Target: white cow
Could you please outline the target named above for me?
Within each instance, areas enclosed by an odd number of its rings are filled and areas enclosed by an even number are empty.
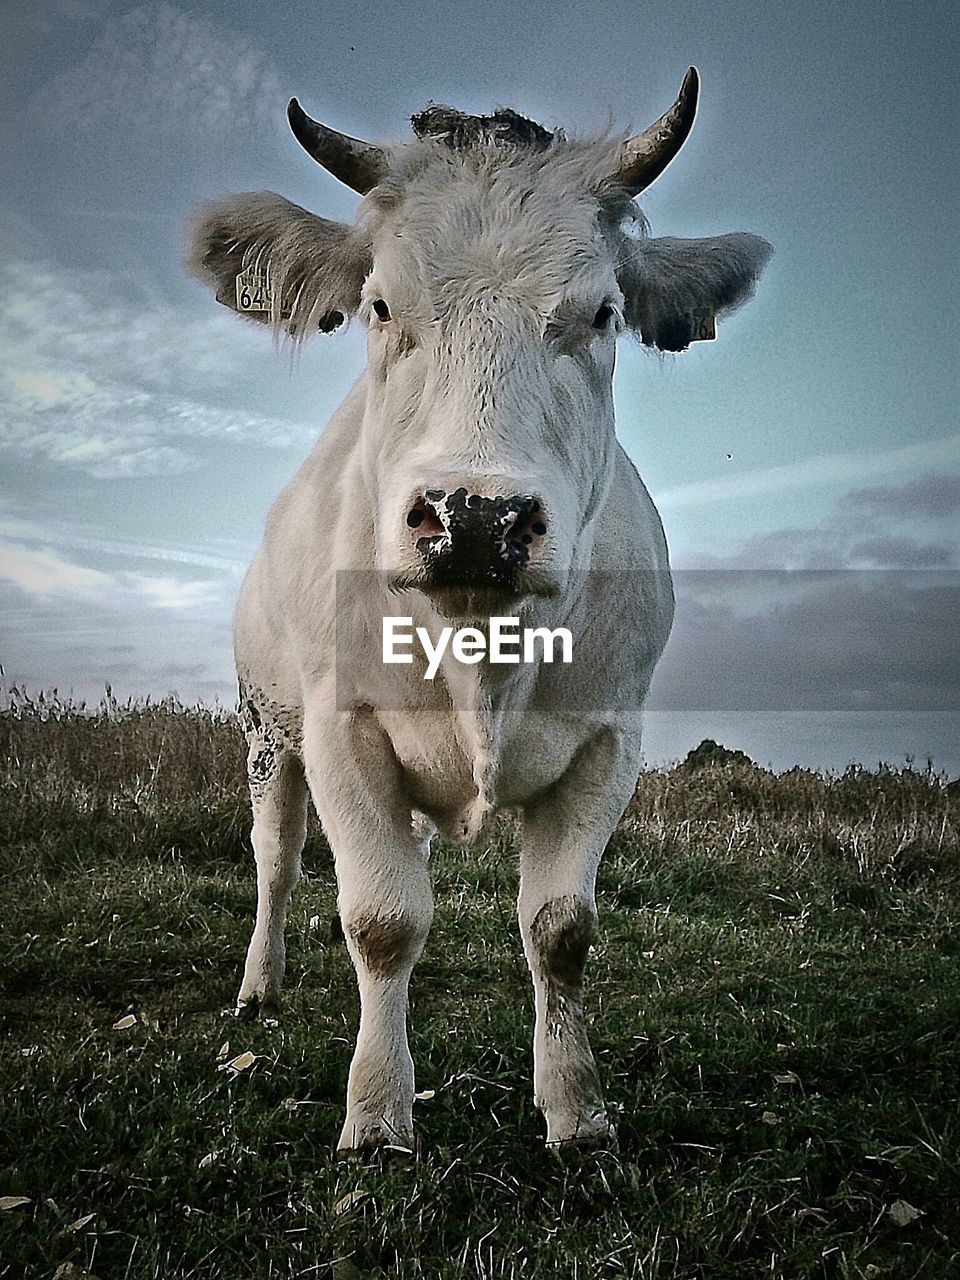
[[[602,852],[634,789],[640,765],[641,708],[670,628],[673,604],[665,541],[657,511],[615,435],[612,384],[616,338],[631,329],[648,348],[681,351],[705,324],[748,298],[770,251],[765,241],[744,233],[697,240],[651,239],[633,199],[674,157],[692,126],[699,81],[691,68],[671,110],[639,136],[574,142],[506,109],[481,118],[436,105],[413,117],[414,140],[378,147],[335,133],[289,103],[292,132],[315,160],[364,196],[355,226],[324,220],[270,192],[231,196],[204,209],[191,233],[191,268],[229,307],[268,306],[260,317],[297,341],[357,314],[368,328],[368,366],[275,506],[239,599],[234,632],[253,809],[259,904],[237,1006],[246,1016],[277,1003],[285,965],[284,921],[299,871],[309,793],[334,853],[343,933],[358,976],[361,1013],[340,1150],[411,1144],[414,1073],[406,1032],[408,983],[431,928],[430,840],[436,831],[474,841],[487,817],[505,805],[519,808],[523,822],[519,924],[535,990],[534,1099],[546,1118],[548,1145],[612,1140],[582,1011],[583,966],[596,931],[595,879]],[[435,642],[444,625],[488,627],[492,615],[571,632],[573,662],[505,664],[459,661],[449,645],[431,681],[419,644],[404,664],[383,662],[382,619],[403,616]]]

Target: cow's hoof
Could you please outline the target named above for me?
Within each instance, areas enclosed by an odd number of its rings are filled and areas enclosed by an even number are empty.
[[[549,1136],[546,1143],[547,1149],[561,1156],[574,1156],[599,1151],[618,1150],[616,1127],[604,1116],[595,1118],[588,1122],[582,1122],[567,1136]]]
[[[278,1014],[280,1010],[280,1000],[278,995],[254,993],[247,997],[239,996],[234,1016],[240,1021],[254,1021],[263,1016],[269,1016]]]
[[[353,1163],[364,1163],[374,1161],[380,1163],[413,1158],[414,1153],[414,1142],[411,1130],[400,1131],[385,1124],[372,1120],[365,1124],[345,1123],[335,1154],[337,1159]]]
[[[335,1152],[335,1158],[338,1162],[383,1167],[389,1164],[402,1164],[415,1158],[414,1147],[391,1143],[365,1145],[361,1147],[337,1148]]]

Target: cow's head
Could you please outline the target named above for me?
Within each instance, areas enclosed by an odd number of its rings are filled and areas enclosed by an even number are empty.
[[[681,351],[691,342],[704,313],[726,313],[748,298],[771,249],[760,238],[742,233],[697,240],[651,239],[633,199],[671,162],[693,125],[698,81],[691,68],[672,109],[640,136],[572,141],[506,109],[481,118],[434,105],[413,118],[415,139],[405,145],[374,146],[335,132],[310,119],[293,99],[288,110],[293,133],[313,158],[364,197],[354,227],[320,218],[271,193],[237,195],[206,208],[194,228],[190,253],[193,268],[225,304],[239,310],[238,275],[264,288],[267,310],[253,314],[298,341],[358,313],[367,326],[369,363],[361,444],[369,492],[375,496],[376,566],[393,574],[394,585],[419,587],[448,609],[464,595],[556,592],[591,537],[591,522],[610,482],[615,447],[612,387],[616,339],[625,329],[660,351]]]

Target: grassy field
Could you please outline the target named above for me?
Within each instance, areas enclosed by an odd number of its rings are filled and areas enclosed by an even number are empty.
[[[231,716],[166,706],[107,706],[94,716],[20,697],[0,718],[0,858],[3,888],[0,981],[0,1196],[29,1200],[0,1210],[0,1277],[121,1278],[252,1277],[629,1277],[686,1280],[960,1276],[960,931],[959,802],[929,770],[772,775],[744,761],[645,774],[603,864],[598,895],[602,937],[587,976],[592,1036],[608,1100],[618,1115],[619,1151],[566,1160],[544,1151],[529,1082],[532,1005],[514,917],[516,827],[507,819],[490,845],[472,852],[441,844],[435,857],[436,923],[413,986],[411,1040],[418,1068],[420,1153],[415,1162],[356,1167],[333,1160],[358,1009],[351,964],[329,928],[336,898],[328,848],[315,830],[290,919],[287,1001],[280,1021],[246,1025],[230,1018],[255,899],[240,737]],[[243,1070],[228,1067],[242,1054],[256,1055]]]

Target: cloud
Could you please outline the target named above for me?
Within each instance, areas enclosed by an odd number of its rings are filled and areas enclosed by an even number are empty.
[[[797,525],[749,536],[725,554],[706,552],[688,554],[679,564],[684,568],[737,569],[926,569],[960,567],[960,549],[956,518],[960,508],[960,476],[932,471],[902,484],[857,488],[842,496],[826,519],[815,525]]]
[[[124,571],[111,573],[76,563],[45,547],[31,547],[10,543],[0,544],[0,582],[5,582],[27,596],[45,600],[56,598],[78,601],[91,601],[111,610],[154,608],[188,610],[222,601],[221,584],[211,579],[189,579]]]
[[[0,545],[0,580],[10,583],[26,593],[43,597],[66,595],[83,598],[101,598],[109,591],[111,580],[109,575],[64,560],[48,550]]]
[[[754,571],[680,571],[674,575],[678,606],[674,631],[654,684],[653,708],[661,710],[759,711],[960,712],[960,670],[955,657],[960,650],[960,572],[840,571],[793,573]]]
[[[201,547],[173,542],[140,542],[99,536],[95,528],[63,518],[48,524],[21,516],[17,500],[0,495],[0,671],[8,683],[35,690],[55,687],[96,703],[108,682],[121,697],[177,693],[188,701],[203,699],[233,705],[235,689],[231,648],[231,611],[251,548],[222,539]]]
[[[154,607],[166,609],[188,609],[216,600],[219,594],[215,583],[208,581],[185,581],[166,576],[160,577],[138,574],[124,575],[127,583],[135,590],[140,592]]]
[[[129,273],[118,271],[82,271],[46,262],[16,249],[3,267],[2,283],[5,297],[0,334],[4,345],[33,358],[39,368],[16,372],[20,394],[43,403],[84,389],[74,381],[93,370],[107,371],[155,392],[230,386],[253,348],[263,350],[262,331],[256,333],[223,310],[210,306],[200,319],[164,304]]]
[[[31,104],[31,113],[59,130],[66,118],[72,134],[128,134],[132,145],[140,147],[145,136],[177,136],[181,148],[203,146],[209,133],[228,148],[232,136],[242,137],[276,119],[278,106],[286,99],[280,77],[267,52],[236,30],[164,3],[136,7],[119,16],[110,13],[80,61],[41,86]]]
[[[807,490],[860,481],[868,477],[897,474],[908,468],[927,467],[960,467],[960,435],[955,434],[910,445],[867,453],[844,452],[822,455],[795,463],[675,486],[658,492],[657,505],[664,512],[693,506],[710,505],[723,501],[740,501],[773,493],[795,494]]]
[[[929,473],[902,484],[867,487],[853,491],[842,500],[841,506],[859,514],[866,512],[871,516],[888,520],[892,518],[912,521],[925,518],[946,519],[960,515],[960,474]]]
[[[27,5],[18,7],[17,20],[21,30],[46,35],[54,34],[62,39],[65,34],[65,24],[74,23],[87,23],[102,18],[104,8],[93,0],[47,0],[43,5]]]
[[[230,614],[239,574],[235,561],[197,555],[189,549],[115,545],[87,539],[101,547],[100,558],[121,557],[122,568],[107,568],[81,563],[83,553],[67,554],[46,545],[28,543],[29,522],[18,522],[23,540],[0,542],[0,668],[7,684],[36,690],[55,688],[95,702],[109,683],[120,697],[179,693],[186,701],[218,699],[230,706],[234,699]],[[153,557],[170,561],[164,572],[156,573],[128,567],[131,550],[141,561]],[[4,526],[17,525],[15,520],[4,520]]]
[[[35,545],[66,547],[74,552],[92,553],[99,558],[119,558],[125,561],[159,561],[172,565],[184,565],[209,569],[230,576],[239,582],[256,548],[256,543],[226,546],[223,554],[218,554],[206,545],[202,548],[175,543],[143,543],[118,540],[90,534],[89,528],[72,522],[47,522],[42,525],[15,515],[2,515],[2,507],[10,501],[0,496],[0,539]]]
[[[191,318],[143,297],[137,286],[120,274],[76,271],[19,259],[3,267],[2,279],[9,301],[0,315],[0,402],[4,409],[0,450],[47,460],[101,478],[179,474],[201,466],[200,441],[250,442],[274,448],[305,447],[316,436],[316,425],[290,422],[208,402],[212,389],[222,394],[243,378],[250,362],[251,343],[264,335],[248,333],[230,317]]]
[[[798,526],[771,531],[744,539],[734,551],[722,556],[707,553],[687,556],[683,567],[694,566],[733,569],[759,569],[772,568],[790,570],[916,568],[949,567],[957,563],[957,544],[941,541],[923,541],[908,534],[884,534],[866,527],[862,522],[859,527],[845,527],[839,522],[829,522],[820,526],[808,527]]]
[[[895,536],[879,534],[852,542],[850,550],[850,557],[854,564],[866,567],[932,568],[948,566],[956,562],[956,547],[945,543],[922,542],[917,539],[904,535]]]
[[[178,694],[186,702],[219,700],[228,707],[235,702],[236,684],[233,672],[229,610],[223,602],[180,608],[151,607],[140,594],[127,592],[109,608],[100,599],[71,596],[24,596],[0,582],[0,609],[4,614],[0,658],[6,685],[25,687],[32,691],[55,688],[95,704],[109,683],[119,698]]]
[[[898,715],[930,714],[955,715],[960,709],[960,550],[956,518],[960,497],[960,479],[937,471],[898,485],[858,487],[840,498],[826,518],[818,524],[798,525],[744,538],[726,554],[711,552],[692,555],[673,573],[678,604],[674,631],[654,681],[651,706],[666,711],[752,714],[777,712],[833,714],[838,711]]]
[[[960,709],[960,672],[955,659],[960,647],[960,557],[955,516],[960,502],[960,479],[936,471],[898,485],[859,487],[842,496],[827,517],[817,524],[797,525],[744,538],[724,556],[713,552],[689,556],[675,577],[678,606],[674,632],[654,685],[654,707],[682,712],[871,712],[887,714],[954,713]]]

